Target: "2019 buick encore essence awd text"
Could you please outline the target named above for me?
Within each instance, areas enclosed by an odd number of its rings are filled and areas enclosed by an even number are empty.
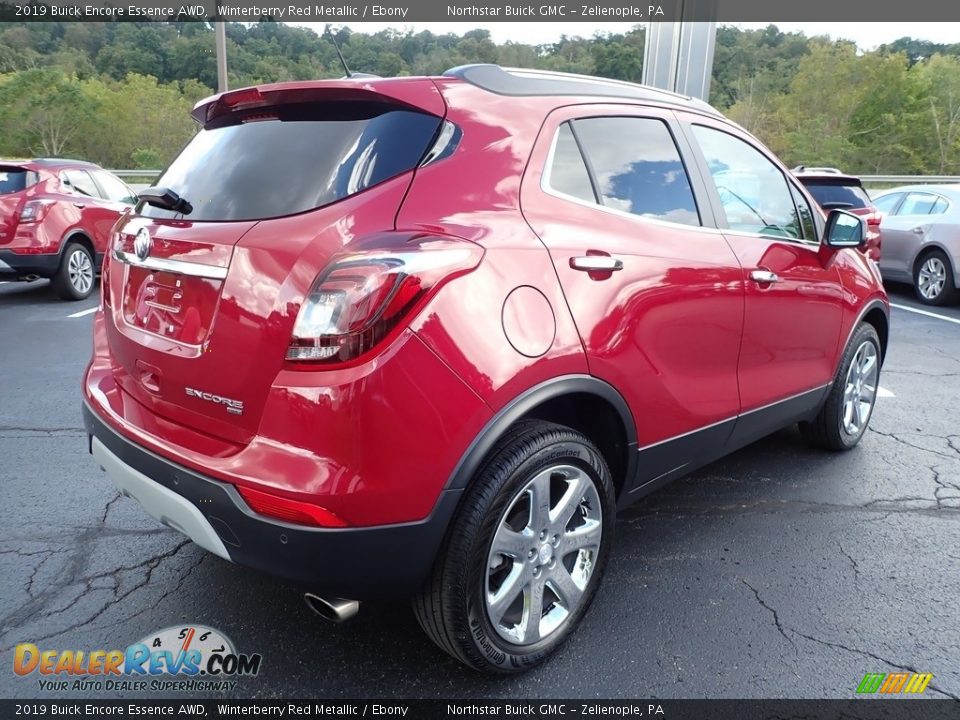
[[[101,310],[95,315],[93,356],[82,383],[91,453],[116,484],[156,517],[222,558],[302,582],[329,613],[344,615],[366,599],[411,599],[422,628],[440,647],[473,668],[510,673],[531,667],[560,645],[587,612],[612,549],[615,511],[668,481],[795,422],[812,442],[837,451],[857,445],[871,417],[888,336],[888,303],[874,265],[857,250],[866,235],[860,218],[837,210],[824,220],[803,188],[759,142],[702,102],[631,84],[475,64],[438,77],[292,82],[227,92],[199,103],[192,114],[203,127],[115,232],[103,273]]]

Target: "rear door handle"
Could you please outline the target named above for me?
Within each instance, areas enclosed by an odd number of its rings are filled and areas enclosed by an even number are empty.
[[[73,205],[77,208],[82,209],[86,207],[85,203],[78,202],[74,202]]]
[[[586,256],[578,256],[570,258],[570,267],[576,270],[591,272],[618,271],[623,269],[623,261],[614,257],[603,255],[588,255]]]
[[[924,227],[913,227],[912,232],[919,235],[923,235],[925,232]]]
[[[751,279],[757,283],[766,284],[774,283],[779,281],[779,278],[777,274],[771,271],[764,269],[756,269],[751,272]]]

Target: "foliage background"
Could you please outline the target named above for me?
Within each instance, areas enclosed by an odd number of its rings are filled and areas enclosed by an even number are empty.
[[[710,102],[761,138],[789,164],[828,165],[863,174],[960,174],[960,44],[944,45],[905,38],[871,52],[860,52],[849,42],[782,32],[773,24],[762,31],[719,27]],[[112,168],[162,168],[196,130],[188,112],[196,101],[212,93],[216,83],[213,29],[207,23],[18,23],[0,23],[0,156],[68,156],[84,158]],[[485,30],[474,30],[461,35],[386,31],[370,35],[342,28],[337,35],[351,68],[383,75],[436,74],[462,63],[485,62],[583,73],[633,81],[641,79],[645,33],[643,25],[623,34],[598,34],[591,38],[563,36],[553,45],[495,44]],[[331,44],[308,28],[268,23],[227,25],[230,87],[285,80],[335,77],[343,75]]]

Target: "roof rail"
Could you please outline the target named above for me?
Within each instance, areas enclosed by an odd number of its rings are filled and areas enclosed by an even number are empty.
[[[695,110],[717,116],[722,115],[707,103],[701,100],[646,86],[629,82],[568,73],[517,68],[506,68],[493,64],[473,64],[451,68],[442,74],[447,77],[455,77],[495,94],[511,96],[539,96],[562,95],[608,97],[662,103]]]
[[[73,164],[94,166],[94,163],[88,161],[66,158],[43,157],[41,158],[33,158],[31,162],[42,164],[64,164],[69,163]]]
[[[809,173],[830,174],[843,175],[844,173],[839,169],[831,167],[807,167],[803,165],[800,165],[792,169],[792,172],[799,173]]]

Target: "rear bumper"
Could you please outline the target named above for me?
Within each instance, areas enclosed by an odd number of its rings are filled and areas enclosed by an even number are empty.
[[[32,275],[43,277],[52,277],[57,271],[60,261],[60,257],[58,253],[46,254],[36,254],[32,255],[16,253],[8,249],[2,249],[0,253],[0,277],[17,279]]]
[[[260,517],[249,508],[232,485],[199,474],[151,452],[130,441],[105,424],[85,402],[83,414],[92,454],[122,492],[135,498],[153,517],[192,538],[197,544],[233,562],[305,584],[311,591],[358,600],[392,600],[410,598],[424,582],[439,550],[462,491],[453,489],[443,491],[431,515],[419,522],[361,528],[315,529]]]

